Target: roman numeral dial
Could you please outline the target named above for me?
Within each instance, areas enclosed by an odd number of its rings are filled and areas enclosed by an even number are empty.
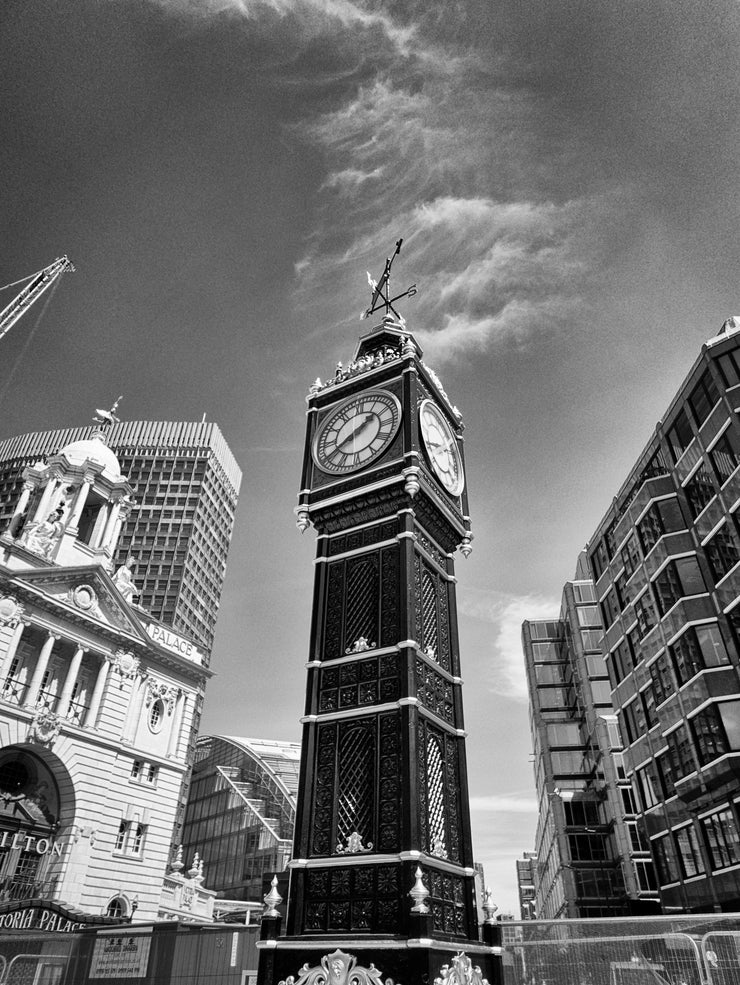
[[[343,474],[366,466],[379,457],[392,441],[398,430],[401,418],[401,406],[395,395],[383,390],[371,390],[343,402],[330,411],[320,424],[313,443],[313,456],[316,463],[323,471],[334,474]]]
[[[459,496],[462,492],[465,482],[462,460],[455,435],[443,414],[431,400],[425,399],[420,406],[420,427],[424,445],[431,467],[444,488],[453,496]]]

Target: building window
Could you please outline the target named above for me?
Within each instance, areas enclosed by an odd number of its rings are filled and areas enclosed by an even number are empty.
[[[729,658],[717,624],[704,625],[706,626],[691,627],[682,634],[670,648],[676,674],[681,687],[699,672],[705,668],[729,663]]]
[[[684,489],[692,516],[695,520],[715,495],[714,481],[705,464],[702,461],[696,471],[685,485]]]
[[[707,706],[691,719],[691,725],[693,732],[700,764],[704,766],[728,752],[729,747],[720,716],[716,705],[712,704]]]
[[[648,729],[652,728],[659,723],[659,719],[655,710],[655,696],[651,682],[640,692],[640,696],[643,708],[644,718]]]
[[[668,753],[672,776],[677,781],[693,772],[697,769],[693,754],[693,747],[685,725],[681,725],[673,732],[667,735]]]
[[[740,463],[740,443],[732,426],[730,426],[723,433],[713,447],[709,456],[721,486],[729,479]]]
[[[653,840],[652,846],[661,885],[677,882],[680,878],[678,861],[671,834],[670,833]]]
[[[661,615],[665,615],[680,598],[706,593],[706,586],[697,561],[695,557],[687,557],[668,562],[654,580],[653,585],[658,607]]]
[[[738,551],[736,538],[729,523],[725,523],[705,545],[705,551],[715,582],[719,581],[733,568],[740,558]]]
[[[669,445],[674,461],[677,462],[694,437],[688,417],[683,409],[679,411],[672,427],[667,431],[667,437]]]
[[[671,662],[668,654],[665,650],[660,653],[658,657],[649,667],[656,704],[659,705],[669,698],[675,691],[675,685],[671,671]]]
[[[702,823],[710,854],[712,866],[714,870],[737,864],[740,860],[740,837],[735,819],[732,813],[728,808],[717,812],[703,819]]]
[[[625,569],[626,577],[629,579],[640,562],[641,558],[638,542],[635,535],[631,534],[621,552],[621,558]]]
[[[700,427],[709,416],[711,411],[719,399],[719,392],[710,371],[706,370],[687,400],[697,427]]]
[[[639,635],[641,638],[647,635],[654,627],[656,622],[654,606],[649,590],[648,590],[634,603],[634,610],[637,620]]]
[[[737,353],[731,351],[720,355],[716,360],[725,383],[726,387],[732,387],[740,383],[740,367],[738,364]]]
[[[147,825],[141,823],[128,820],[121,820],[116,840],[115,851],[121,854],[139,857],[143,854],[143,850],[147,829]]]
[[[598,580],[603,572],[606,568],[609,560],[604,540],[600,538],[589,558],[591,568],[594,574],[596,580]]]
[[[655,761],[656,770],[664,801],[675,795],[675,790],[670,759],[667,752],[656,754]]]
[[[157,699],[152,705],[149,714],[148,722],[149,728],[155,734],[161,731],[164,718],[164,706],[161,699]]]
[[[110,900],[106,909],[106,915],[114,917],[122,917],[126,916],[126,905],[123,897],[117,896]]]
[[[140,777],[142,770],[143,766],[143,762],[139,760],[134,760],[132,764],[131,771],[131,779],[136,780]]]
[[[600,604],[602,613],[604,628],[610,627],[619,616],[621,607],[614,587],[611,587]]]
[[[130,833],[130,854],[137,856],[142,854],[146,830],[146,826],[139,823],[134,825]]]
[[[644,810],[648,810],[660,803],[660,797],[657,783],[653,775],[652,764],[637,769],[636,774],[642,802]]]
[[[634,655],[629,640],[625,637],[620,642],[615,649],[609,656],[608,665],[611,669],[614,686],[621,682],[632,670],[635,665]]]
[[[633,852],[646,852],[649,850],[643,839],[643,838],[636,821],[628,821],[626,823],[630,838],[630,845]]]
[[[696,832],[691,824],[674,832],[682,870],[685,878],[691,878],[704,872],[705,868]]]
[[[627,737],[627,744],[630,745],[645,731],[645,725],[644,714],[640,700],[638,698],[625,705],[619,712],[620,722],[622,734]]]
[[[119,828],[116,840],[115,850],[122,853],[126,844],[128,831],[130,826],[130,822],[122,820],[119,825]]]
[[[654,868],[652,861],[642,860],[637,860],[634,862],[639,890],[643,892],[648,892],[657,891],[658,885]]]

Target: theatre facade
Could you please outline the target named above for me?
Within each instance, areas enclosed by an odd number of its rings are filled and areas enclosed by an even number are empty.
[[[207,656],[194,641],[164,626],[136,604],[138,591],[129,565],[112,566],[120,531],[134,505],[132,489],[102,431],[28,467],[9,527],[0,536],[0,910],[4,918],[30,899],[82,924],[102,918],[156,919],[207,678]]]

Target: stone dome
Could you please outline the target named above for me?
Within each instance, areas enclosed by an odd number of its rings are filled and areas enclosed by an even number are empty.
[[[121,478],[121,468],[117,458],[105,442],[102,434],[96,433],[89,438],[76,441],[71,443],[60,450],[59,454],[65,457],[72,465],[83,465],[86,461],[91,461],[103,466],[102,476],[112,480],[117,480]]]

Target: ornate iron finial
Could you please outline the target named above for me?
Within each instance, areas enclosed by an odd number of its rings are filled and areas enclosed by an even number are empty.
[[[430,894],[423,882],[423,874],[421,868],[417,866],[415,873],[415,883],[408,895],[414,900],[414,905],[411,909],[411,913],[428,914],[430,910],[426,902]]]
[[[487,886],[484,891],[484,898],[482,906],[485,916],[485,923],[490,924],[495,923],[495,913],[499,907],[492,901],[492,890]]]
[[[463,537],[460,544],[458,546],[463,556],[467,559],[472,551],[472,544],[471,542],[473,538],[472,534],[468,531]]]
[[[263,915],[269,917],[277,917],[280,915],[276,907],[283,901],[277,889],[278,880],[275,874],[271,881],[271,889],[264,897],[265,909]]]
[[[310,524],[310,518],[308,509],[304,506],[295,507],[296,521],[296,525],[301,533],[304,533]]]
[[[117,417],[116,412],[123,395],[120,395],[109,410],[107,410],[96,408],[96,415],[98,416],[93,417],[93,421],[102,425],[105,427],[109,427],[115,423],[119,422],[120,418]]]
[[[396,244],[396,249],[392,256],[386,259],[384,271],[378,283],[374,280],[369,272],[367,273],[368,281],[372,291],[370,306],[361,315],[362,319],[369,317],[381,307],[385,308],[386,317],[391,314],[399,321],[403,323],[403,319],[393,306],[395,302],[405,297],[414,297],[417,292],[416,284],[412,285],[405,291],[391,298],[389,281],[391,268],[393,261],[400,251],[403,240],[399,239]]]

